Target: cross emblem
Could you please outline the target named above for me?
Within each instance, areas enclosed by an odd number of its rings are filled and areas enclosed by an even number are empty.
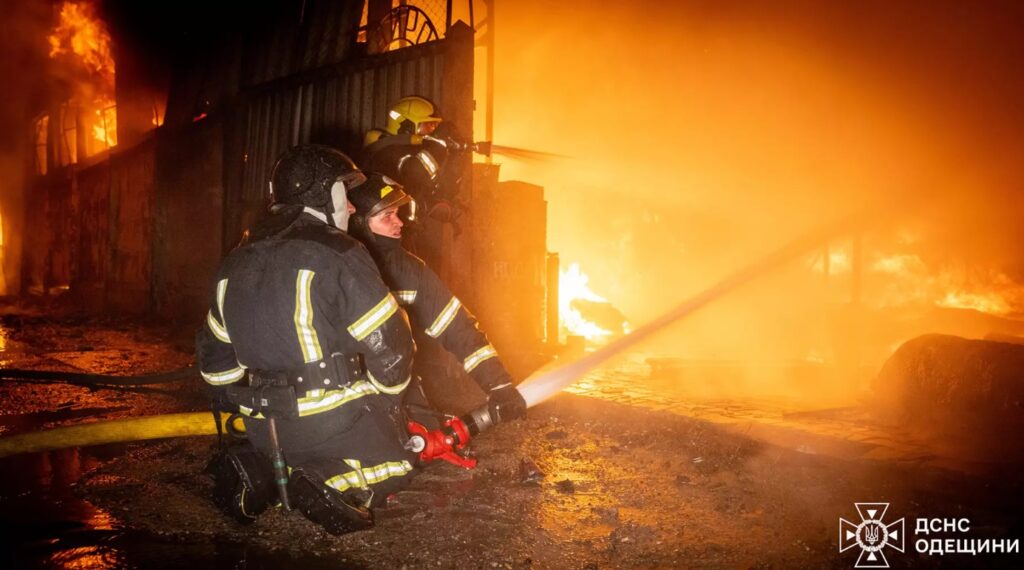
[[[890,568],[883,550],[887,546],[904,553],[905,541],[905,519],[901,518],[889,524],[882,522],[889,505],[888,503],[854,503],[862,522],[857,525],[840,517],[839,534],[839,552],[843,552],[857,546],[862,549],[854,568]]]

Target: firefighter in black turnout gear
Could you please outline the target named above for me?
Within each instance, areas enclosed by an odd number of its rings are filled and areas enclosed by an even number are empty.
[[[423,261],[402,247],[401,230],[404,225],[398,210],[413,200],[396,181],[377,173],[369,173],[367,182],[352,191],[349,196],[356,210],[350,221],[351,234],[366,245],[380,269],[385,281],[408,314],[418,343],[437,342],[462,363],[464,369],[487,394],[489,406],[497,423],[525,416],[527,406],[511,377],[473,315]]]
[[[408,438],[398,406],[410,381],[413,346],[408,320],[389,291],[366,249],[345,233],[352,207],[346,196],[366,179],[347,156],[333,148],[308,144],[288,150],[273,167],[271,215],[257,224],[245,241],[225,258],[217,274],[206,323],[197,336],[197,360],[213,400],[221,407],[242,413],[250,446],[233,447],[215,456],[209,468],[215,478],[215,503],[241,522],[250,522],[279,497],[268,460],[278,441],[291,472],[280,480],[291,505],[335,535],[373,526],[372,508],[383,504],[388,496],[408,484],[416,455],[403,448]]]

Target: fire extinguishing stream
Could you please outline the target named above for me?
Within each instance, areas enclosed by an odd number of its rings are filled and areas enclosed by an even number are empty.
[[[740,286],[836,238],[864,227],[865,216],[858,216],[801,236],[767,256],[748,265],[630,334],[578,360],[556,369],[529,377],[518,387],[529,407],[543,402],[603,363]],[[220,431],[207,412],[171,414],[95,422],[0,438],[0,457],[16,454],[79,446],[184,436],[211,435]],[[488,428],[494,423],[485,406],[460,418],[468,430],[466,441],[458,442],[460,447],[468,442],[468,435],[474,435]],[[171,376],[179,377],[195,371],[190,368],[145,378],[149,380],[170,381]],[[112,377],[100,375],[84,375],[78,381],[108,383]],[[31,381],[59,381],[57,377],[68,373],[47,372],[45,378],[25,379]],[[140,385],[140,377],[124,377],[117,381],[123,385]],[[227,416],[221,415],[222,428]]]
[[[539,373],[527,378],[517,387],[530,407],[539,404],[575,382],[591,371],[618,355],[669,326],[737,288],[801,256],[820,248],[835,238],[863,229],[868,219],[866,213],[847,218],[838,223],[816,229],[798,237],[770,254],[751,263],[728,276],[702,292],[686,300],[657,318],[613,342],[577,360],[552,370]]]

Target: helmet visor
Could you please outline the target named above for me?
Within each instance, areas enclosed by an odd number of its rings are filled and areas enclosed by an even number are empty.
[[[396,189],[390,193],[371,208],[367,217],[372,217],[392,207],[400,207],[411,202],[413,198],[400,189]]]
[[[420,123],[417,127],[417,135],[429,135],[433,133],[439,125],[440,121],[425,121]]]
[[[347,191],[351,190],[356,187],[359,186],[367,181],[366,175],[360,170],[355,170],[338,177],[337,181],[342,183]]]

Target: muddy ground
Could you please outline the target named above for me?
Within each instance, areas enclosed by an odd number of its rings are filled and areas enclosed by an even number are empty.
[[[998,465],[969,473],[917,461],[845,459],[771,443],[702,419],[566,393],[531,410],[528,419],[492,429],[472,442],[480,465],[473,471],[437,463],[424,468],[408,490],[395,496],[372,530],[341,537],[330,536],[296,514],[274,509],[250,527],[240,526],[219,515],[208,499],[211,483],[201,472],[216,442],[213,436],[132,444],[82,470],[73,493],[95,507],[106,526],[146,537],[148,548],[166,558],[168,566],[270,567],[489,568],[853,568],[858,552],[838,552],[838,518],[858,521],[853,502],[891,502],[887,521],[906,516],[910,534],[913,517],[966,517],[972,521],[971,538],[1024,538],[1024,502],[1019,471]],[[2,317],[4,367],[75,370],[135,375],[188,364],[190,331],[127,320],[98,320],[38,312]],[[7,404],[0,423],[6,433],[128,415],[203,409],[194,384],[130,391],[3,383],[0,394]],[[1022,567],[1020,555],[931,555],[914,553],[910,535],[907,552],[885,551],[892,567]],[[18,517],[0,502],[6,525],[16,524]],[[113,566],[133,566],[128,558]]]

